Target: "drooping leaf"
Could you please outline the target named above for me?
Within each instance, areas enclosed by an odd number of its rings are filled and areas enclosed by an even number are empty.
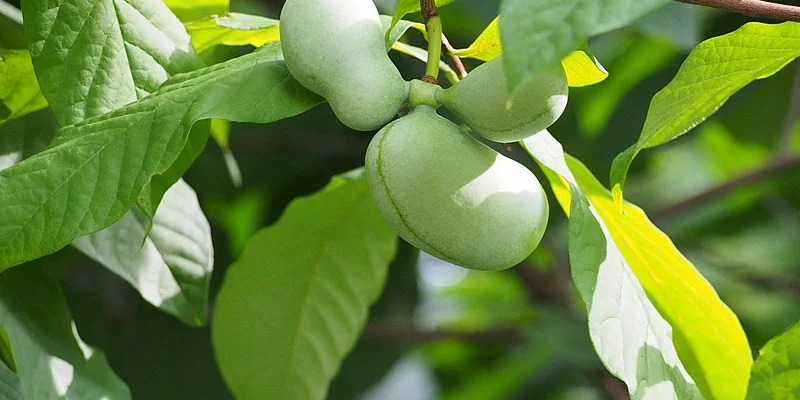
[[[705,398],[742,398],[746,390],[746,383],[752,361],[747,339],[736,316],[719,298],[713,288],[675,247],[667,236],[653,225],[641,209],[626,202],[621,210],[615,205],[611,195],[596,179],[584,165],[570,157],[566,157],[566,169],[563,153],[558,143],[545,131],[525,140],[525,145],[538,161],[548,167],[547,173],[557,197],[566,211],[569,205],[583,211],[582,223],[590,225],[600,224],[586,232],[597,231],[583,239],[571,240],[570,247],[583,241],[584,249],[575,246],[573,264],[587,262],[585,257],[600,257],[597,243],[601,239],[606,242],[605,256],[625,268],[626,283],[621,283],[618,277],[612,278],[615,283],[643,289],[647,296],[641,300],[652,305],[657,314],[647,311],[647,318],[652,324],[655,318],[667,322],[663,325],[653,325],[658,338],[671,340],[683,366]],[[581,291],[591,287],[592,281],[583,281]],[[579,227],[571,216],[570,225],[575,224],[575,237],[579,234]],[[627,316],[619,321],[634,323],[635,317]],[[676,365],[677,359],[665,358],[669,365]],[[619,295],[619,287],[611,291]],[[574,275],[575,279],[586,279],[578,275]],[[598,278],[597,287],[604,281]]]
[[[608,73],[594,56],[586,45],[582,48],[571,52],[561,60],[567,76],[569,86],[574,87],[588,86],[601,82],[607,77]],[[499,28],[499,18],[495,18],[471,45],[465,49],[457,49],[452,52],[456,56],[488,61],[503,54]]]
[[[207,311],[208,289],[213,267],[213,249],[209,224],[201,209],[195,193],[186,182],[179,180],[166,194],[153,219],[149,235],[145,233],[149,224],[147,218],[134,210],[128,213],[117,223],[97,233],[77,239],[73,245],[126,280],[140,292],[143,298],[155,306],[172,314],[188,324],[198,326],[205,323]]]
[[[47,106],[47,102],[42,95],[36,78],[28,51],[24,50],[0,50],[0,126],[7,121],[38,110]]]
[[[0,327],[8,334],[24,398],[29,399],[107,400],[130,399],[128,388],[114,373],[106,362],[104,355],[81,341],[59,286],[44,274],[37,264],[0,273]]]
[[[280,36],[278,25],[279,21],[272,19],[253,15],[237,13],[229,13],[222,15],[211,15],[205,18],[188,23],[186,27],[198,52],[202,53],[218,45],[235,46],[244,46],[248,45],[259,47],[267,43],[279,40]]]
[[[735,93],[755,80],[769,77],[800,56],[800,23],[786,22],[779,24],[749,23],[734,32],[704,41],[691,52],[672,81],[653,97],[639,140],[632,146],[616,157],[611,169],[611,183],[615,198],[620,201],[628,170],[634,158],[640,151],[666,143],[684,134],[713,114]]]
[[[538,0],[534,2],[527,0],[506,0],[501,3],[500,16],[500,27],[502,40],[506,53],[504,65],[509,86],[512,92],[543,69],[566,57],[570,52],[578,48],[591,36],[621,27],[666,3],[666,0],[609,0],[605,1],[587,0]]]
[[[223,15],[229,11],[229,0],[162,0],[169,8],[181,21],[185,22],[196,21],[214,15]]]
[[[759,352],[758,356],[753,365],[747,396],[747,400],[790,400],[800,397],[800,324],[797,324],[785,332],[769,341]]]
[[[19,378],[14,371],[13,371],[0,359],[0,397],[4,400],[24,400],[21,385]]]
[[[330,381],[337,371],[344,356],[351,350],[366,319],[368,307],[379,296],[396,247],[396,236],[376,210],[365,179],[350,180],[336,178],[324,191],[292,203],[278,222],[254,236],[238,261],[228,272],[217,300],[212,329],[212,339],[223,376],[235,395],[243,399],[259,398],[305,400],[324,398]]]
[[[385,33],[385,43],[388,52],[391,49],[392,45],[396,42],[411,28],[418,30],[427,38],[427,32],[424,24],[405,20],[400,20],[393,24],[392,21],[392,17],[384,15],[380,16],[381,23]]]
[[[184,149],[191,126],[198,120],[216,118],[242,122],[267,123],[299,114],[320,103],[321,99],[294,81],[280,58],[280,45],[273,45],[248,55],[190,73],[177,76],[152,95],[115,111],[73,126],[62,129],[51,148],[0,172],[0,209],[8,210],[0,214],[0,270],[56,251],[78,237],[103,229],[121,218],[133,204],[151,177],[168,170]]]
[[[24,28],[37,77],[43,92],[55,114],[60,126],[67,126],[114,110],[154,92],[169,76],[198,69],[203,65],[191,45],[189,36],[180,22],[160,0],[133,0],[126,2],[117,2],[110,0],[33,0],[23,2]]]
[[[592,194],[582,186],[560,145],[546,130],[524,140],[525,149],[543,166],[557,196],[569,218],[569,250],[572,278],[587,308],[590,337],[602,362],[611,373],[625,382],[632,398],[673,399],[677,400],[702,399],[698,390],[679,359],[673,341],[673,331],[651,302],[609,231],[605,221],[600,217],[597,207],[590,203]]]
[[[412,57],[424,63],[427,61],[427,50],[398,41],[392,45],[392,50]],[[440,70],[453,85],[459,81],[458,75],[448,64],[443,61],[440,61]]]

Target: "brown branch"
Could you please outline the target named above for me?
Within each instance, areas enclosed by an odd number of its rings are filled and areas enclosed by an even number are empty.
[[[675,0],[684,3],[709,7],[720,9],[753,17],[762,18],[780,21],[793,21],[800,22],[800,7],[759,0]]]
[[[800,172],[800,156],[782,156],[775,159],[761,168],[736,178],[681,201],[654,211],[650,215],[653,220],[662,220],[696,207],[728,193],[740,187],[759,182],[779,173],[790,171]]]
[[[453,54],[454,49],[449,42],[445,35],[443,33],[442,38],[442,53],[447,56],[461,79],[465,78],[467,76],[467,72],[460,57]]]
[[[395,340],[413,342],[424,342],[451,339],[473,342],[498,343],[505,344],[519,344],[524,342],[523,334],[519,329],[512,327],[502,327],[479,331],[471,331],[448,329],[427,329],[409,324],[388,323],[384,324],[378,323],[370,323],[364,328],[363,337],[372,340]]]

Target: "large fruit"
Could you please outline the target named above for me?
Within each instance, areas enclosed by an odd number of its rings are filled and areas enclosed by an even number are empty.
[[[383,126],[394,118],[405,101],[407,90],[407,84],[387,55],[379,14],[371,0],[288,0],[281,11],[280,33],[285,61],[290,72],[298,82],[326,99],[341,122],[354,130],[374,130]]]
[[[509,98],[502,58],[497,57],[473,70],[465,79],[451,87],[438,93],[438,100],[482,136],[492,141],[504,143],[518,141],[537,133],[553,124],[562,114],[567,104],[568,86],[565,73],[560,64],[543,71],[519,88],[512,98]]]
[[[460,130],[458,126],[438,115],[429,106],[418,106],[414,111],[386,126],[374,137],[367,151],[366,166],[371,192],[380,211],[401,237],[417,247],[439,258],[467,268],[483,270],[499,270],[511,267],[531,254],[542,238],[548,220],[548,203],[540,183],[526,167],[498,153]]]

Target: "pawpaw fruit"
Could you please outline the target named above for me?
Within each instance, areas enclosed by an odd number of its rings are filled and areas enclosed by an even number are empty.
[[[380,212],[400,236],[413,245],[438,258],[466,268],[482,270],[501,270],[514,266],[529,256],[538,245],[545,231],[549,210],[546,196],[537,178],[524,166],[500,154],[461,130],[458,126],[437,114],[433,108],[422,105],[382,129],[373,139],[368,148],[365,165],[371,193]]]
[[[280,30],[284,59],[290,73],[302,85],[325,98],[340,121],[352,129],[365,131],[378,129],[393,119],[405,102],[408,86],[386,52],[383,32],[377,9],[371,0],[288,0],[282,9],[280,21]]]
[[[447,89],[438,92],[437,97],[441,104],[459,117],[471,128],[485,138],[496,142],[505,143],[518,141],[537,133],[553,124],[562,114],[567,105],[568,89],[566,74],[560,64],[543,71],[524,84],[510,98],[501,55],[477,67],[463,80]]]

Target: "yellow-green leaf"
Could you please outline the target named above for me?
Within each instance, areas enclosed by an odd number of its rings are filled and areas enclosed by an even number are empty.
[[[499,24],[499,18],[495,18],[471,45],[465,49],[455,49],[452,53],[459,57],[472,58],[484,61],[488,61],[502,54],[503,50],[500,39]]]
[[[213,15],[222,15],[229,11],[229,0],[163,0],[164,2],[182,22],[198,20]]]
[[[280,39],[279,21],[254,15],[235,13],[229,13],[221,16],[214,15],[186,24],[187,30],[191,36],[193,44],[198,52],[203,52],[217,45],[236,46],[242,46],[251,45],[257,47]]]
[[[745,395],[752,359],[748,341],[736,316],[719,298],[714,289],[686,258],[678,250],[668,237],[653,224],[639,207],[627,202],[618,209],[611,194],[592,174],[585,166],[576,159],[568,158],[568,165],[578,184],[608,229],[611,237],[662,317],[672,326],[675,347],[682,362],[704,396],[710,399],[742,399]],[[555,194],[564,209],[568,212],[571,200],[569,185],[549,172]]]
[[[11,119],[19,117],[46,107],[47,103],[40,90],[28,50],[0,50],[0,125]]]

